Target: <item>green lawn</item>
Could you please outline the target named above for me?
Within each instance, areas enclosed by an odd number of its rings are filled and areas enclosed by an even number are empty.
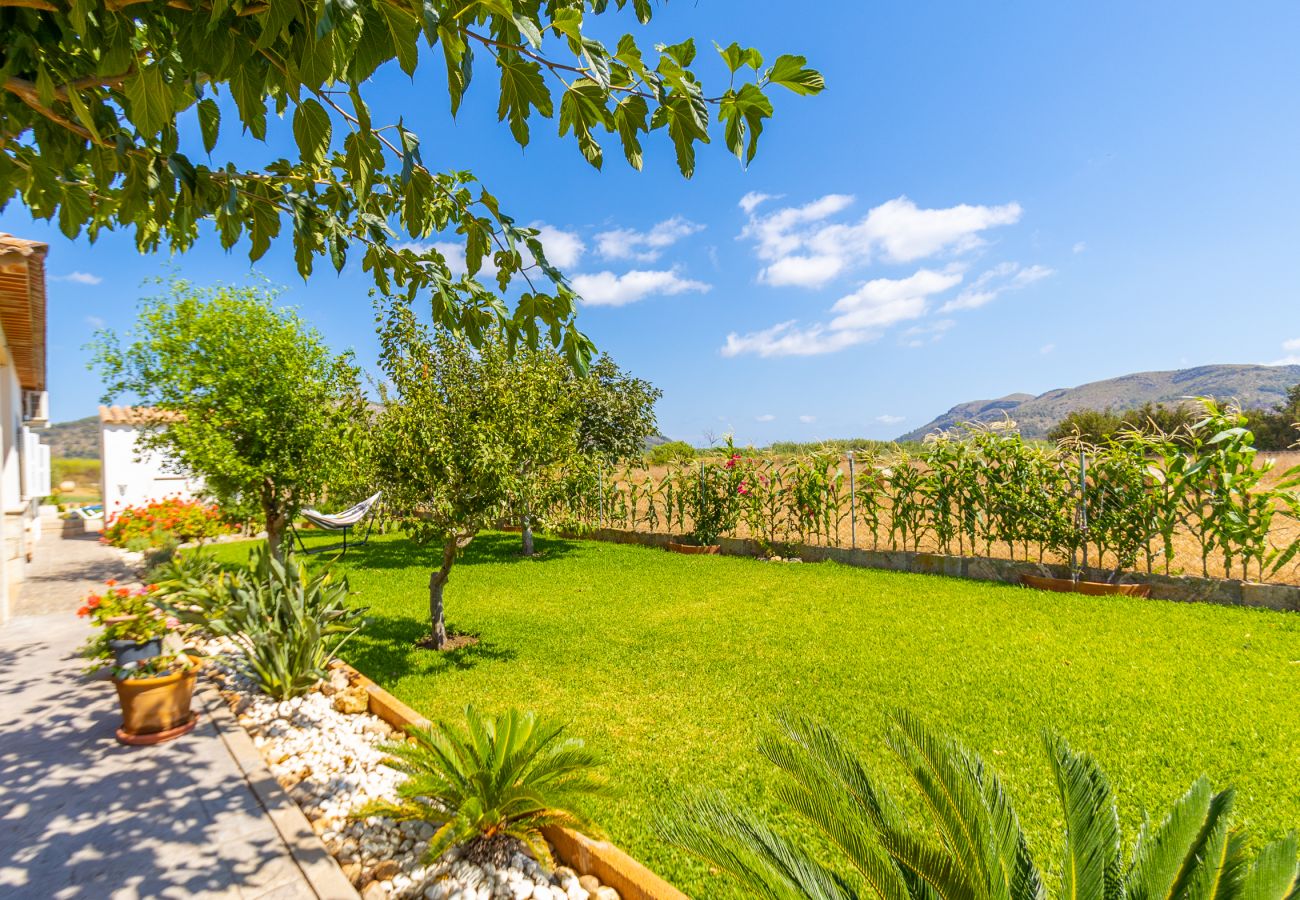
[[[1161,811],[1201,773],[1238,788],[1237,821],[1253,829],[1253,844],[1300,826],[1300,615],[1192,604],[1054,595],[1007,586],[820,564],[782,565],[737,558],[680,556],[650,549],[593,542],[540,540],[541,558],[527,562],[517,555],[518,536],[491,534],[478,538],[455,568],[446,596],[452,626],[481,635],[481,644],[445,656],[411,646],[427,630],[426,584],[433,555],[391,535],[349,552],[345,565],[359,602],[371,607],[372,624],[344,655],[363,671],[430,718],[453,717],[469,702],[492,712],[512,705],[572,721],[572,731],[605,752],[621,796],[599,810],[612,840],[696,897],[732,896],[704,867],[659,843],[652,827],[659,810],[693,787],[719,787],[755,803],[769,804],[772,771],[753,749],[775,709],[792,708],[822,716],[857,743],[896,788],[903,783],[880,739],[885,711],[902,706],[960,737],[1002,773],[1042,866],[1055,869],[1052,838],[1062,826],[1039,734],[1053,727],[1099,758],[1118,790],[1130,839],[1143,806]]]

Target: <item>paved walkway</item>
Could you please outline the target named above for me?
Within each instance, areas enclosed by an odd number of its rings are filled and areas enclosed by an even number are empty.
[[[65,538],[55,529],[41,540],[19,610],[24,613],[0,628],[0,836],[0,896],[7,898],[141,898],[145,897],[298,898],[317,898],[208,716],[189,736],[155,747],[124,748],[113,739],[120,718],[111,681],[87,679],[76,651],[89,630],[73,613],[86,590],[121,572],[115,553],[90,538]]]

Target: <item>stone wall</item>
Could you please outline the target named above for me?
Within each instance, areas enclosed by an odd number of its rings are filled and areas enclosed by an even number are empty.
[[[901,551],[836,548],[810,545],[796,545],[787,551],[805,562],[834,561],[849,566],[1019,584],[1022,573],[1069,579],[1069,570],[1065,566],[1014,561],[984,557],[971,557]],[[1300,611],[1300,586],[1248,582],[1237,580],[1125,572],[1118,580],[1120,584],[1149,584],[1151,599],[1266,608],[1281,611]],[[598,529],[582,536],[591,539],[663,548],[677,536],[610,529]],[[738,556],[762,556],[758,543],[746,539],[720,538],[720,554]],[[1104,582],[1112,580],[1111,570],[1086,569],[1081,573],[1084,580]]]

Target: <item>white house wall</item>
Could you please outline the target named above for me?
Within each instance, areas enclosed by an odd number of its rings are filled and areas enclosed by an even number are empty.
[[[163,454],[150,450],[142,451],[138,445],[138,429],[134,426],[101,423],[102,469],[102,486],[107,520],[112,520],[120,510],[168,497],[193,498],[201,492],[201,485],[199,481],[180,472],[172,461]]]

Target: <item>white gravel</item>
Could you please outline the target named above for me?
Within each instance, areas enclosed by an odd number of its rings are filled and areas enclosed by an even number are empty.
[[[216,682],[273,774],[299,806],[365,900],[391,897],[447,900],[620,900],[616,890],[563,866],[548,874],[536,861],[518,852],[506,868],[473,864],[454,849],[429,866],[422,864],[435,825],[422,822],[399,823],[383,817],[350,819],[348,814],[374,799],[396,799],[396,786],[405,776],[381,764],[384,755],[378,746],[395,735],[388,723],[368,713],[344,713],[335,708],[335,699],[348,688],[345,674],[337,669],[329,682],[303,697],[279,703],[257,692],[251,681],[236,669],[234,648],[227,640],[213,640],[204,649],[212,659],[205,671]]]

